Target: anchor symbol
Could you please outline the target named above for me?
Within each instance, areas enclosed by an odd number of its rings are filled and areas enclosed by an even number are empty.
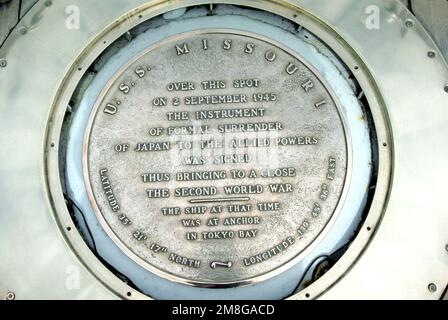
[[[215,261],[211,262],[210,266],[213,270],[214,269],[217,267],[224,267],[228,268],[232,267],[232,263],[231,261],[225,262],[224,262]]]

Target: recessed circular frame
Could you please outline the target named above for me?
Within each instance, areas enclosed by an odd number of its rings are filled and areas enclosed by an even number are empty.
[[[379,141],[390,141],[389,131],[387,129],[387,121],[379,102],[375,100],[373,102],[369,100],[369,104],[371,108],[377,107],[377,110],[373,111],[372,112],[374,118]],[[124,245],[114,229],[114,232],[110,232],[110,222],[105,223],[104,217],[99,212],[103,211],[96,208],[96,214],[103,226],[107,231],[108,235],[118,244],[126,254],[131,255],[131,257],[141,265],[145,265],[141,258],[133,253],[131,253],[128,245]],[[391,169],[391,154],[390,149],[386,149],[385,152],[380,152],[378,161],[381,167],[383,167],[378,170],[382,170],[386,172]],[[353,259],[356,259],[369,240],[371,235],[371,231],[363,228],[358,235],[358,239],[364,237],[364,240],[357,251],[354,252]],[[387,191],[390,177],[389,174],[384,174],[378,179],[376,188],[381,191],[383,189],[383,196],[387,194]],[[372,226],[377,225],[382,213],[383,207],[379,205],[376,209],[372,204],[371,211],[369,214],[370,219],[373,220]],[[352,61],[349,62],[345,61],[346,65],[353,65],[353,70],[359,73],[362,62],[355,56],[351,56]],[[186,281],[172,274],[167,274],[167,278],[186,283],[201,285],[201,282],[190,280]],[[370,86],[363,88],[367,96],[377,97],[377,95],[374,87]],[[281,13],[269,8],[257,7],[267,11],[289,17],[293,12],[288,13],[283,11]],[[135,14],[134,18],[141,19],[147,18],[148,19],[152,17],[152,15],[146,15],[147,10],[143,13]],[[334,277],[328,284],[325,284],[319,288],[319,294],[327,289],[324,285],[329,285],[336,281],[338,277]],[[320,36],[319,32],[317,32],[304,23],[300,23],[306,28],[318,36]],[[89,191],[91,202],[95,209],[95,200],[92,199],[99,199],[90,192]],[[347,270],[353,262],[353,260],[342,265],[342,269]],[[90,65],[91,61],[86,62],[84,61],[77,64],[79,65]],[[84,156],[84,169],[86,170],[88,162]],[[308,287],[305,298],[311,297]],[[97,259],[94,260],[90,259],[86,262],[98,263]],[[159,273],[153,266],[149,270]],[[85,141],[84,148],[88,148],[87,140]],[[247,4],[238,2],[237,5],[245,5]],[[101,145],[101,142],[96,142],[96,146]],[[166,11],[172,10],[174,8],[166,8]],[[218,279],[214,285],[219,285],[219,281]],[[226,286],[231,283],[222,282]],[[198,3],[191,3],[192,6]],[[183,5],[188,7],[188,3]],[[88,177],[88,173],[83,174]],[[90,186],[90,181],[86,183]],[[384,200],[379,203],[384,204]],[[203,286],[208,283],[203,282]],[[360,76],[358,73],[357,75],[358,79]],[[166,274],[166,272],[162,272],[161,274]],[[283,7],[284,11],[287,8]],[[369,77],[366,72],[366,77]],[[327,85],[327,88],[332,87]],[[102,42],[100,39],[98,43]],[[113,33],[115,30],[111,30]],[[196,277],[201,278],[197,275]],[[283,266],[287,267],[288,265]]]
[[[447,67],[435,45],[417,21],[412,29],[403,23],[412,16],[399,1],[342,1],[338,4],[320,1],[226,1],[222,3],[242,5],[272,12],[299,23],[322,39],[353,71],[367,97],[376,126],[379,154],[379,172],[375,195],[364,224],[350,247],[334,267],[316,282],[291,298],[439,298],[448,280],[444,233],[448,226],[444,202],[444,190],[435,183],[448,180],[446,162],[448,151],[444,147],[447,136],[448,98],[444,90],[448,77]],[[72,0],[59,1],[46,8],[41,0],[24,18],[20,25],[28,25],[31,31],[22,36],[16,28],[0,50],[0,57],[6,57],[9,65],[0,71],[0,81],[5,93],[0,98],[1,117],[0,128],[5,144],[1,151],[2,164],[0,173],[3,183],[9,187],[2,195],[4,211],[11,214],[1,216],[1,232],[9,236],[1,244],[1,259],[9,262],[1,271],[8,281],[1,281],[0,292],[14,290],[17,298],[31,298],[33,286],[41,294],[40,298],[146,298],[113,275],[92,253],[74,227],[65,203],[60,182],[58,155],[60,131],[68,103],[84,69],[114,40],[141,21],[180,7],[209,3],[205,1],[111,1],[107,6]],[[81,11],[84,27],[71,33],[63,27],[55,29],[55,24],[66,22],[65,8],[74,5]],[[373,5],[378,8],[381,28],[371,31],[364,23],[366,8]],[[67,285],[67,273],[76,272],[81,288],[75,291]],[[12,256],[6,248],[17,247],[18,242],[28,249],[16,250]],[[53,280],[51,289],[41,283],[50,276]],[[423,59],[430,49],[437,53],[433,59]],[[435,283],[436,292],[429,293],[428,283]],[[26,88],[26,94],[17,94],[17,88]],[[431,101],[431,108],[421,109]],[[339,19],[342,11],[345,19]],[[27,201],[19,201],[25,195]]]

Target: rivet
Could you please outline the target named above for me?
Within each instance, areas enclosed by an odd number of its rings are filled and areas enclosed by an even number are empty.
[[[430,283],[428,286],[428,290],[432,293],[436,292],[437,291],[437,287],[434,283]]]
[[[44,3],[45,6],[48,7],[52,5],[52,1],[50,0],[46,0]]]
[[[436,52],[431,50],[430,52],[429,50],[427,54],[429,58],[435,58],[436,56]]]
[[[15,293],[11,292],[8,292],[6,295],[6,300],[15,300]]]
[[[0,66],[1,68],[5,68],[7,65],[7,60],[5,59],[0,59]]]
[[[448,84],[444,86],[444,90],[447,94],[448,93]]]
[[[19,29],[18,28],[20,34],[24,35],[28,32],[28,28],[24,26],[20,26]]]
[[[405,22],[405,26],[408,28],[410,28],[414,26],[414,21],[411,19],[407,19]]]

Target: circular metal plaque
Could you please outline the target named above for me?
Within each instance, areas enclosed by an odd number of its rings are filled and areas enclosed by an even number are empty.
[[[90,200],[105,231],[129,257],[156,274],[182,283],[211,286],[244,284],[274,276],[295,262],[311,244],[315,243],[336,215],[344,197],[344,187],[349,167],[349,140],[343,118],[329,89],[313,69],[305,61],[274,42],[254,35],[220,30],[187,33],[167,40],[147,49],[121,69],[104,89],[92,112],[85,137],[84,154],[84,172]]]

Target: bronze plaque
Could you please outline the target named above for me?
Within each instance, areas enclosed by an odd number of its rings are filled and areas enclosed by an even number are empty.
[[[350,161],[350,145],[343,118],[338,109],[337,102],[318,74],[301,58],[273,41],[249,34],[226,31],[204,31],[185,34],[167,40],[145,50],[120,70],[104,89],[92,111],[84,145],[84,172],[90,199],[99,220],[106,232],[129,257],[152,272],[174,281],[195,285],[212,286],[242,285],[264,280],[283,271],[307,253],[331,224],[342,204],[345,183]]]

